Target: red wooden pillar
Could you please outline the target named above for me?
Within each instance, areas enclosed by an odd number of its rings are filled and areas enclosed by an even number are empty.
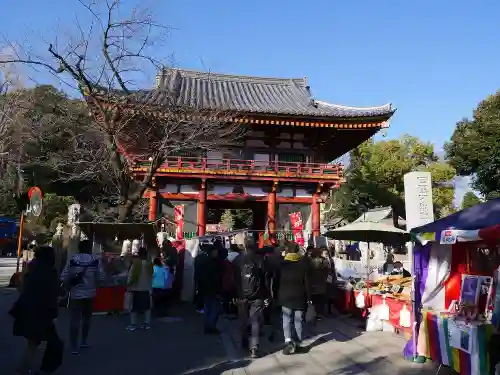
[[[151,221],[156,221],[157,217],[158,203],[158,193],[156,190],[152,191],[150,189],[149,200],[149,211],[148,220]]]
[[[269,236],[269,240],[272,245],[277,245],[276,236],[276,183],[274,183],[272,188],[268,196],[267,217],[267,224]]]
[[[197,208],[197,236],[204,236],[206,231],[206,226],[207,196],[206,181],[202,180],[199,192]]]
[[[320,203],[319,192],[315,192],[313,195],[312,204],[312,235],[313,237],[318,236],[320,236]]]

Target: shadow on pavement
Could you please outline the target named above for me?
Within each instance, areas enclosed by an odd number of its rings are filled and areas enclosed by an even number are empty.
[[[434,364],[429,364],[426,366],[417,367],[409,369],[401,370],[396,375],[436,375],[438,368],[438,366]],[[438,375],[457,375],[457,373],[449,367],[443,366],[440,370]]]
[[[219,375],[223,374],[227,372],[231,375],[232,371],[240,368],[244,368],[250,364],[250,360],[239,360],[241,361],[229,362],[224,362],[211,367],[197,370],[192,370],[181,374],[184,375]]]
[[[345,343],[362,334],[362,330],[351,327],[349,329],[349,335],[334,328],[335,318],[326,318],[314,325],[306,324],[305,329],[305,334],[304,345],[301,351],[303,353],[307,353],[315,347],[331,341]],[[262,357],[268,355],[281,351],[284,346],[284,340],[281,320],[281,316],[277,315],[273,319],[274,325],[264,326],[259,345]],[[235,323],[230,323],[233,327],[232,337],[242,356],[248,353],[241,349],[239,343],[240,342],[239,333],[234,329]]]
[[[361,365],[354,363],[346,363],[346,365],[342,367],[329,372],[329,375],[357,375],[366,374],[367,371],[370,374],[382,374],[385,372],[373,372],[373,367],[377,367],[376,365],[385,361],[385,357],[378,357],[370,361],[368,368],[367,364]]]
[[[219,336],[204,336],[202,317],[190,311],[176,311],[180,319],[165,322],[153,321],[152,329],[148,331],[126,332],[125,328],[129,322],[129,316],[117,316],[95,315],[92,319],[92,325],[89,341],[91,348],[83,351],[78,355],[71,355],[68,341],[69,321],[68,311],[61,309],[57,323],[58,333],[65,343],[65,353],[63,366],[57,371],[57,375],[107,375],[113,373],[121,374],[156,375],[184,375],[188,374],[205,375],[219,375],[223,372],[247,365],[243,363],[228,363],[225,351]],[[15,298],[16,293],[0,294],[0,326],[6,329],[0,330],[0,353],[2,353],[2,374],[12,374],[21,354],[26,346],[25,339],[12,337],[12,320],[8,317],[7,312]],[[42,350],[36,357],[40,359]]]

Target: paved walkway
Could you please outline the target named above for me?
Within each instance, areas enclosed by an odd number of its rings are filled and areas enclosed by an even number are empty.
[[[132,333],[123,331],[128,322],[127,316],[94,316],[90,341],[92,348],[74,357],[68,351],[63,367],[56,373],[62,375],[107,375],[111,373],[145,375],[283,375],[387,375],[434,375],[436,370],[431,364],[415,365],[404,361],[401,356],[404,340],[394,335],[380,332],[366,334],[355,327],[355,322],[345,319],[327,320],[318,325],[308,341],[310,348],[309,353],[290,356],[281,355],[282,335],[278,333],[273,343],[263,338],[262,349],[268,355],[252,361],[239,348],[235,321],[221,321],[221,328],[225,329],[221,336],[207,336],[202,334],[202,317],[188,309],[176,312],[182,319],[154,323],[150,332],[139,331]],[[11,322],[6,313],[16,296],[16,292],[2,289],[0,295],[0,326],[5,329],[0,330],[0,351],[2,359],[2,375],[13,375],[16,362],[25,345],[24,340],[11,337]],[[58,324],[61,337],[67,339],[67,312],[62,310]],[[449,375],[445,370],[439,375]]]
[[[308,349],[306,353],[289,356],[284,356],[281,352],[283,339],[282,334],[277,336],[275,342],[271,343],[266,339],[262,340],[261,347],[265,355],[261,358],[224,373],[238,375],[242,374],[251,375],[344,375],[434,375],[437,369],[434,363],[428,363],[424,365],[412,363],[404,360],[402,356],[402,349],[405,343],[403,338],[394,334],[383,332],[365,332],[358,328],[359,321],[342,318],[323,320],[309,334],[305,343]],[[238,342],[237,325],[233,322],[226,322],[226,333],[222,335],[226,350],[233,361],[245,358],[246,353],[240,350]],[[455,373],[446,369],[442,369],[439,375],[450,375]]]
[[[139,331],[131,333],[124,330],[128,322],[127,316],[94,316],[92,329],[89,341],[92,347],[77,356],[70,354],[68,348],[62,368],[57,371],[57,375],[100,375],[119,374],[150,375],[185,375],[189,374],[204,375],[218,375],[231,368],[232,364],[228,363],[220,336],[203,336],[202,316],[190,311],[182,311],[183,319],[164,322],[155,321],[150,331]],[[0,346],[2,375],[13,375],[18,358],[25,345],[24,339],[12,338],[11,331],[12,323],[6,312],[15,298],[15,292],[4,291],[0,295]],[[62,309],[58,323],[58,330],[63,340],[67,339],[68,318],[66,311]]]
[[[0,257],[0,287],[4,287],[8,285],[11,277],[15,273],[16,269],[17,258],[9,257]]]

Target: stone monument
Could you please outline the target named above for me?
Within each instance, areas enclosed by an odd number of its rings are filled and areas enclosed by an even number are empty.
[[[59,274],[62,272],[62,269],[66,263],[66,251],[64,247],[64,239],[63,234],[64,230],[64,226],[62,223],[58,223],[55,233],[52,238],[51,244],[54,250],[55,254],[55,260],[56,268]]]
[[[76,224],[79,220],[81,207],[80,204],[73,204],[68,207],[68,218],[66,227],[64,231],[65,233],[64,237],[68,238],[67,239],[67,248],[66,250],[67,254],[67,258],[65,263],[67,264],[72,257],[79,252],[79,243],[82,237],[82,233],[78,225]]]

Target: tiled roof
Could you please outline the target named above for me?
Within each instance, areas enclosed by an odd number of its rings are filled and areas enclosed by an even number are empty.
[[[328,103],[313,99],[306,78],[291,79],[254,77],[223,74],[219,74],[169,68],[162,71],[157,77],[157,87],[149,91],[135,92],[136,100],[150,105],[161,106],[170,105],[187,106],[195,108],[201,108],[227,110],[249,113],[297,115],[320,117],[390,117],[393,112],[391,104],[374,107],[350,107]]]

